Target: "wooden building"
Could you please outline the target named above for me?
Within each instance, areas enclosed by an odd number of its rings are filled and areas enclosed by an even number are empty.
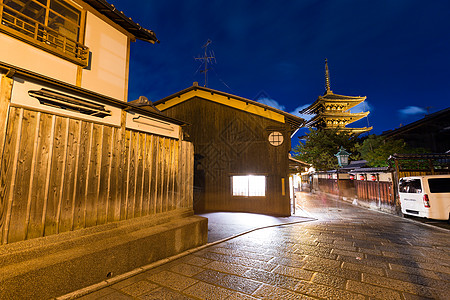
[[[193,144],[183,140],[182,126],[186,123],[163,115],[146,103],[145,98],[135,102],[127,103],[130,42],[138,39],[154,43],[158,41],[153,32],[143,28],[103,0],[0,0],[0,123],[0,257],[0,299],[47,299],[100,282],[158,260],[206,243],[207,231],[207,220],[193,215]]]
[[[450,107],[428,115],[423,118],[416,121],[393,130],[386,131],[381,134],[387,139],[402,139],[412,147],[429,149],[428,150],[433,153],[449,153],[450,149]]]
[[[185,128],[185,132],[194,145],[195,153],[195,185],[194,210],[199,211],[234,211],[260,213],[276,215],[290,215],[289,180],[289,152],[291,148],[290,136],[303,124],[303,119],[272,107],[247,99],[208,88],[199,86],[195,83],[191,87],[155,102],[154,105],[168,116],[183,120],[190,124]]]
[[[302,114],[310,114],[314,115],[311,119],[307,121],[306,126],[324,129],[337,129],[350,131],[357,134],[369,131],[373,127],[353,128],[346,127],[346,126],[367,116],[370,112],[353,113],[348,110],[365,101],[366,97],[356,96],[358,97],[334,94],[330,87],[330,80],[327,59],[325,63],[326,91],[324,95],[317,98],[316,101],[301,111]]]

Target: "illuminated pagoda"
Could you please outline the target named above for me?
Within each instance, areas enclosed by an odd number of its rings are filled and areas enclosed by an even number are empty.
[[[335,94],[332,91],[330,87],[330,80],[327,60],[325,60],[326,91],[324,95],[317,98],[317,100],[308,107],[299,112],[302,114],[310,114],[315,116],[305,123],[306,127],[313,127],[323,129],[331,129],[346,130],[358,134],[369,131],[373,127],[353,128],[349,128],[345,126],[367,116],[370,112],[369,111],[365,112],[355,113],[350,112],[349,110],[364,101],[367,97],[353,96],[347,96]]]

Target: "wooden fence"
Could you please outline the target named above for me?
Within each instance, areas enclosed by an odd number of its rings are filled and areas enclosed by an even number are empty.
[[[370,202],[374,202],[379,204],[386,205],[395,206],[395,197],[392,182],[368,181],[356,181],[355,179],[355,184],[356,194],[359,200]]]
[[[337,179],[330,179],[322,178],[318,178],[318,185],[320,190],[324,192],[336,195],[339,195],[339,190],[338,186]]]
[[[191,143],[174,139],[126,129],[124,125],[117,127],[10,106],[3,154],[1,158],[0,191],[0,240],[3,244],[55,234],[112,222],[171,211],[182,208],[192,208],[193,164],[193,147]]]

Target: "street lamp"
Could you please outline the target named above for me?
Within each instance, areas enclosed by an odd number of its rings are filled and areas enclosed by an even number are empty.
[[[349,164],[348,159],[351,153],[349,153],[341,146],[338,153],[334,155],[338,158],[338,163],[340,167],[346,166]]]

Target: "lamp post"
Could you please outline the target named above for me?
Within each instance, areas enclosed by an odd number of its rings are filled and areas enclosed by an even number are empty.
[[[346,166],[349,164],[348,159],[351,153],[349,153],[341,146],[338,153],[335,154],[336,158],[337,156],[339,166],[341,167]]]

